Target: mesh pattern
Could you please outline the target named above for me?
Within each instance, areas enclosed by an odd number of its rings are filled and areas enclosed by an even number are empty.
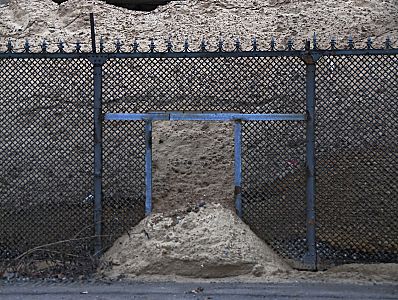
[[[317,67],[317,125],[316,129],[317,183],[317,219],[318,249],[321,263],[364,262],[398,262],[398,187],[396,179],[398,175],[397,165],[398,155],[397,139],[398,129],[397,123],[398,85],[397,77],[398,71],[398,56],[347,56],[345,57],[325,57],[320,60]]]
[[[305,113],[305,66],[300,59],[288,57],[268,58],[246,57],[248,58],[221,58],[113,59],[108,61],[104,67],[103,95],[104,112],[126,112],[131,113],[157,111],[230,111],[248,113]],[[275,250],[287,257],[298,259],[303,255],[305,247],[305,176],[304,171],[305,147],[304,124],[297,122],[246,122],[243,127],[243,200],[244,219],[258,234],[272,244]],[[130,190],[142,211],[139,216],[143,216],[144,165],[144,153],[143,124],[134,125],[126,124],[113,125],[109,122],[105,124],[105,179],[107,183],[105,195],[109,195],[112,187],[123,187],[119,190]],[[118,156],[121,161],[115,165],[107,155]],[[122,202],[118,200],[111,205]]]
[[[112,121],[104,123],[103,142],[103,158],[104,162],[103,167],[103,233],[104,237],[103,241],[103,245],[105,249],[112,246],[113,242],[121,235],[129,231],[134,226],[144,217],[145,205],[145,149],[144,122]]]
[[[18,258],[17,264],[22,258],[34,263],[36,259],[53,259],[53,261],[77,261],[81,258],[86,260],[91,248],[91,237],[93,233],[93,207],[91,194],[93,183],[92,175],[93,163],[93,137],[92,103],[93,84],[91,64],[85,60],[55,60],[37,59],[33,60],[3,59],[0,63],[0,75],[3,83],[0,87],[0,111],[2,118],[0,125],[0,150],[2,154],[0,161],[0,260],[7,261]]]
[[[305,195],[305,122],[293,122],[279,121],[277,122],[247,122],[243,123],[242,150],[243,154],[242,167],[243,180],[242,189],[243,211],[243,220],[250,225],[252,229],[278,252],[286,258],[299,259],[304,255],[306,230]]]
[[[0,261],[6,265],[26,260],[31,270],[37,269],[36,260],[50,260],[54,267],[64,267],[65,262],[87,263],[93,250],[94,225],[93,220],[93,69],[90,61],[79,59],[1,59],[0,75],[4,83],[0,87],[0,112],[3,118],[0,124],[0,211],[2,226],[0,233]],[[349,262],[398,262],[398,219],[397,148],[398,56],[324,56],[317,63],[316,93],[317,221],[317,247],[321,265]],[[210,111],[253,113],[305,113],[305,64],[297,57],[249,57],[219,58],[139,58],[109,59],[103,67],[103,112]],[[242,145],[242,195],[244,220],[282,256],[296,260],[303,258],[305,248],[305,122],[243,122]],[[145,143],[143,122],[103,121],[103,240],[105,249],[144,217],[145,189]],[[81,265],[74,272],[82,272]]]
[[[298,58],[286,57],[267,58],[263,57],[239,57],[237,58],[172,58],[124,59],[112,59],[107,62],[104,68],[104,93],[103,98],[106,105],[106,112],[122,112],[131,113],[155,111],[228,111],[248,113],[305,113],[303,98],[305,79],[305,69],[303,64]]]

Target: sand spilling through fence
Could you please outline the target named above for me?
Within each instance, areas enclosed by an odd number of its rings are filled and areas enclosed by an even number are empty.
[[[224,277],[251,274],[256,276],[271,275],[289,270],[288,266],[232,212],[218,204],[192,208],[191,212],[177,211],[167,214],[158,213],[146,218],[137,226],[116,241],[113,247],[106,252],[103,259],[105,267],[102,274],[111,277],[122,275],[129,277],[140,275],[177,275],[193,277]]]

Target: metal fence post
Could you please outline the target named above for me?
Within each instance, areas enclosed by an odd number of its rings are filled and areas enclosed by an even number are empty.
[[[242,217],[242,207],[241,190],[242,168],[241,147],[241,143],[242,139],[241,135],[242,129],[242,125],[240,120],[236,120],[234,126],[234,151],[235,161],[234,166],[235,170],[234,174],[235,188],[235,206],[237,214],[241,219]]]
[[[307,118],[306,129],[306,189],[306,244],[307,250],[304,256],[303,261],[306,266],[307,267],[312,270],[316,270],[317,266],[316,239],[315,207],[315,83],[316,63],[314,58],[311,54],[310,43],[308,40],[306,47],[306,53],[304,58],[303,58],[306,65],[306,114]]]
[[[104,61],[97,57],[96,52],[95,29],[94,14],[90,13],[91,36],[93,57],[91,58],[94,68],[93,72],[94,82],[94,217],[95,237],[94,256],[98,257],[101,256],[103,250],[102,243],[102,170],[103,172],[102,163],[102,90],[102,66]]]
[[[145,149],[146,147],[145,154],[145,182],[146,188],[145,195],[146,193],[145,206],[145,213],[146,215],[150,215],[152,211],[152,121],[148,119],[145,123]]]
[[[100,256],[102,253],[102,241],[101,237],[102,233],[102,64],[94,64],[94,201],[95,199],[94,208],[95,240],[95,256]]]

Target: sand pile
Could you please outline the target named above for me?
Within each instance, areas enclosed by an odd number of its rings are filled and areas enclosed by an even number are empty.
[[[225,38],[227,47],[232,45],[233,39],[241,37],[243,45],[250,48],[250,41],[253,36],[258,37],[261,47],[268,48],[271,36],[275,37],[278,43],[285,44],[288,38],[292,37],[301,48],[305,39],[315,31],[319,34],[320,44],[326,44],[333,35],[338,41],[346,44],[347,38],[351,33],[356,42],[364,42],[369,35],[376,38],[375,45],[381,43],[389,33],[394,41],[398,34],[398,5],[396,0],[349,0],[345,1],[325,0],[320,1],[302,0],[245,0],[201,1],[195,0],[175,1],[149,12],[133,11],[107,4],[99,0],[71,0],[59,5],[50,0],[9,0],[7,4],[0,4],[0,35],[2,44],[7,36],[20,40],[28,37],[37,44],[43,37],[52,42],[57,42],[60,37],[71,43],[79,38],[88,48],[90,35],[88,14],[93,11],[96,15],[98,35],[102,35],[112,44],[117,37],[129,44],[136,37],[146,46],[150,37],[162,43],[170,35],[181,46],[184,39],[188,37],[193,45],[199,46],[199,40],[206,36],[210,45],[216,47],[216,41],[221,34]],[[23,41],[18,45],[22,49]]]
[[[127,234],[118,239],[114,245],[103,257],[105,268],[101,271],[105,276],[112,277],[123,275],[129,277],[140,275],[176,275],[207,278],[214,277],[223,277],[250,274],[257,276],[263,276],[272,275],[289,270],[287,265],[233,213],[219,205],[196,207],[190,212],[177,212],[166,214],[158,213],[146,218]]]
[[[231,127],[217,124],[199,125],[191,122],[182,126],[159,123],[154,132],[154,173],[154,191],[155,211],[159,212],[144,220],[127,235],[120,238],[104,257],[104,263],[110,265],[102,271],[106,276],[154,274],[171,274],[196,277],[217,277],[247,274],[266,275],[289,269],[286,265],[227,208],[233,203],[232,160],[232,136]],[[278,44],[283,45],[291,36],[300,48],[305,39],[316,30],[322,47],[335,35],[340,45],[345,44],[350,33],[359,46],[370,36],[376,39],[374,45],[381,45],[387,35],[391,35],[395,47],[398,34],[398,0],[325,0],[321,1],[305,0],[205,0],[174,1],[151,12],[136,12],[110,5],[98,0],[71,0],[59,5],[50,0],[10,0],[0,2],[0,47],[4,49],[8,36],[14,39],[16,51],[23,49],[24,38],[29,38],[32,44],[38,46],[43,37],[52,44],[62,38],[67,43],[66,51],[70,50],[76,40],[81,40],[84,50],[90,50],[90,37],[89,12],[95,12],[97,36],[104,36],[110,50],[112,42],[118,37],[128,45],[136,37],[143,47],[147,46],[149,37],[163,43],[169,35],[180,46],[186,37],[194,48],[204,36],[213,50],[220,35],[225,39],[227,48],[231,48],[234,39],[239,36],[245,49],[249,49],[252,36],[257,36],[261,50],[268,48],[271,36],[275,37]],[[221,205],[211,205],[196,212],[167,212],[186,203],[190,204],[207,198],[211,194],[212,201],[220,202],[227,201]],[[197,154],[198,159],[183,158],[190,153]],[[192,170],[202,166],[197,176]],[[203,137],[199,136],[198,130],[206,133]]]

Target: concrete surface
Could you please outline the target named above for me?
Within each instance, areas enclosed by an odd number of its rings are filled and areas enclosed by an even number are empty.
[[[227,300],[240,299],[363,299],[398,299],[398,285],[382,284],[342,284],[320,283],[258,283],[254,284],[242,283],[111,283],[77,283],[63,284],[39,283],[18,283],[10,284],[0,283],[0,300],[6,300],[27,299],[31,300],[36,299],[44,300],[53,299],[94,299],[98,300],[109,299],[119,300],[124,299],[223,299]]]

